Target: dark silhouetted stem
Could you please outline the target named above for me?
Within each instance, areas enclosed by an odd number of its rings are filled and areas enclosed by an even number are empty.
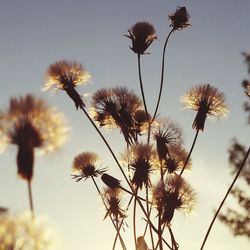
[[[247,152],[244,158],[240,167],[237,172],[237,173],[226,194],[219,206],[211,222],[207,231],[201,247],[200,250],[202,250],[203,249],[209,235],[215,221],[221,209],[224,204],[224,203],[232,189],[242,170],[245,164],[250,153],[250,147],[249,147]]]
[[[109,214],[110,220],[111,218],[112,223],[116,230],[120,240],[123,250],[126,250],[126,247],[122,238],[119,232],[119,230],[117,226],[111,216]],[[91,178],[101,198],[106,210],[108,210],[108,209],[102,194],[101,193],[99,188],[93,176],[91,176]],[[114,250],[114,246],[113,245],[113,250]]]
[[[174,248],[173,250],[178,250],[178,244],[177,244],[173,233],[171,227],[168,227],[171,238],[172,244]]]
[[[137,203],[135,198],[134,202],[133,213],[133,232],[134,236],[135,250],[137,247],[137,242],[136,238],[137,240],[136,231],[136,205]],[[138,187],[136,190],[136,195],[138,191]]]
[[[145,96],[143,86],[141,71],[140,55],[139,53],[138,55],[138,66],[139,78],[141,93],[143,101],[144,107],[146,114],[148,122],[149,121],[149,117],[147,108]]]
[[[30,209],[32,217],[34,218],[34,210],[33,201],[32,192],[31,181],[28,181],[28,187],[29,201]]]
[[[163,86],[164,80],[164,76],[165,60],[166,48],[170,37],[171,35],[174,31],[174,29],[172,29],[169,33],[166,39],[163,50],[162,59],[162,64],[161,75],[160,88],[157,102],[154,114],[152,118],[151,124],[153,122],[157,114],[161,98]]]
[[[195,136],[194,141],[193,139],[193,143],[190,150],[186,160],[182,169],[180,173],[180,177],[182,175],[186,167],[191,155],[197,139],[199,132],[199,130],[197,130]]]

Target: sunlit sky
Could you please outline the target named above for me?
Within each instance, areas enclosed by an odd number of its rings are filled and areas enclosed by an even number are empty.
[[[249,144],[249,130],[246,126],[246,118],[241,105],[246,100],[240,84],[243,79],[248,77],[246,66],[243,62],[242,51],[250,52],[250,34],[249,30],[250,18],[250,0],[171,1],[129,0],[124,1],[110,0],[103,1],[99,0],[42,0],[0,0],[0,84],[1,88],[0,109],[5,110],[8,106],[10,97],[31,93],[44,98],[50,104],[57,107],[59,111],[64,112],[70,128],[70,139],[57,153],[36,157],[33,190],[35,211],[37,215],[46,215],[62,241],[62,250],[99,249],[106,250],[111,249],[115,233],[109,220],[103,221],[105,212],[95,189],[90,181],[75,183],[70,176],[73,157],[84,151],[94,151],[104,158],[103,165],[108,165],[112,173],[118,174],[115,164],[104,145],[81,111],[76,111],[73,102],[61,91],[53,95],[41,91],[44,82],[46,69],[52,63],[61,59],[77,60],[83,64],[92,77],[89,84],[78,88],[80,94],[92,93],[100,87],[125,86],[139,94],[139,86],[136,56],[129,48],[130,40],[123,36],[132,25],[139,21],[148,21],[154,25],[159,39],[152,44],[149,49],[150,55],[142,56],[142,70],[149,110],[152,111],[155,104],[160,77],[160,58],[164,41],[169,30],[168,15],[174,12],[177,6],[186,6],[191,16],[192,27],[173,33],[167,49],[165,86],[159,112],[164,117],[168,116],[181,125],[184,131],[185,147],[189,149],[195,133],[191,127],[195,113],[183,109],[180,103],[180,96],[192,86],[204,83],[211,83],[224,92],[230,112],[227,119],[206,122],[205,131],[200,134],[192,157],[194,169],[185,175],[197,192],[197,205],[193,215],[185,216],[177,212],[172,226],[181,249],[194,250],[200,247],[214,210],[224,195],[232,179],[228,162],[227,150],[233,137],[237,137],[242,143]],[[16,147],[10,146],[0,155],[0,206],[9,207],[11,212],[18,213],[28,210],[27,184],[16,176]],[[249,241],[242,238],[234,238],[227,228],[217,221],[205,248],[209,250],[222,250],[249,249]],[[119,133],[102,130],[119,158],[125,147]],[[125,233],[129,249],[133,249],[131,226]],[[87,104],[91,98],[86,97]]]

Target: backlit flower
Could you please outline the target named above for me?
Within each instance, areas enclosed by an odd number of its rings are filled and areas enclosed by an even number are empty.
[[[192,188],[184,180],[181,176],[172,174],[168,178],[163,184],[161,180],[153,189],[152,198],[157,210],[162,212],[161,217],[161,222],[162,224],[166,223],[170,223],[174,215],[175,210],[179,210],[186,213],[191,212],[192,208],[193,210],[195,196]]]
[[[169,155],[166,159],[165,163],[165,167],[168,172],[171,173],[181,170],[184,166],[186,160],[188,156],[188,154],[186,150],[179,145],[170,145],[168,148]],[[186,169],[190,169],[192,164],[191,165],[191,160],[190,158],[186,166]]]
[[[182,101],[185,107],[193,110],[197,111],[197,114],[194,120],[192,127],[197,130],[203,130],[204,128],[205,121],[207,117],[222,117],[226,115],[228,111],[226,106],[225,103],[225,98],[223,93],[219,91],[216,87],[214,87],[209,84],[205,84],[203,85],[199,85],[195,87],[193,87],[182,97]]]
[[[135,115],[137,114],[138,110],[142,110],[142,102],[140,98],[132,92],[127,90],[127,88],[123,87],[116,87],[114,88],[106,88],[98,90],[93,96],[93,101],[92,103],[94,111],[94,118],[101,126],[110,127],[119,127],[127,143],[130,144],[137,140],[138,129],[138,123],[135,119]]]
[[[121,195],[121,191],[120,189],[116,189],[106,188],[103,193],[104,200],[106,207],[107,210],[104,219],[108,216],[110,216],[114,219],[116,223],[120,222],[125,218],[127,217],[125,211],[125,210],[122,206]]]
[[[18,168],[18,174],[23,178],[29,181],[32,179],[33,172],[34,150],[36,148],[40,150],[40,152],[50,152],[57,149],[65,142],[67,131],[64,120],[64,116],[53,108],[48,106],[43,99],[30,95],[26,95],[18,98],[14,97],[11,98],[9,108],[3,115],[1,122],[2,129],[5,135],[8,139],[8,143],[13,144],[18,146],[17,162]]]
[[[156,153],[154,149],[153,151],[152,145],[140,143],[139,144],[135,144],[130,147],[125,157],[124,158],[127,163],[133,171],[133,175],[131,181],[133,185],[138,188],[142,188],[143,186],[147,187],[151,186],[151,182],[150,177],[151,173],[157,168],[159,168],[159,163],[156,158]]]
[[[178,145],[182,143],[182,133],[181,129],[178,124],[175,123],[168,119],[164,119],[166,120],[159,121],[154,124],[152,130],[153,138],[156,142],[158,155],[160,160],[160,161],[165,160],[166,160],[167,155],[169,154],[168,150],[168,146],[173,144]]]
[[[187,11],[185,7],[178,7],[175,13],[171,15],[169,15],[169,19],[171,22],[170,26],[174,28],[172,29],[179,30],[180,30],[187,27],[191,25],[189,21],[190,17],[190,15]]]
[[[146,22],[139,22],[134,25],[128,30],[129,35],[124,35],[127,37],[131,39],[132,41],[132,47],[130,47],[135,53],[140,54],[144,54],[144,53],[146,50],[155,39],[157,39],[157,35],[156,35],[154,27],[150,23]]]
[[[101,178],[104,183],[110,188],[112,189],[116,189],[120,187],[120,181],[114,177],[108,174],[104,173]]]
[[[77,172],[77,173],[72,175],[73,179],[76,179],[77,182],[83,179],[85,179],[85,180],[91,177],[97,177],[103,174],[106,170],[105,168],[98,168],[98,155],[92,152],[84,152],[80,154],[79,154],[74,158],[72,166],[73,172]]]
[[[77,92],[75,89],[75,87],[82,84],[86,84],[86,82],[90,79],[90,75],[84,68],[80,63],[73,61],[61,60],[61,61],[54,62],[56,63],[50,65],[47,71],[47,78],[44,89],[45,90],[52,88],[58,89],[65,90],[70,97],[74,102],[77,109],[80,108],[78,107],[83,108],[85,105],[81,97]]]

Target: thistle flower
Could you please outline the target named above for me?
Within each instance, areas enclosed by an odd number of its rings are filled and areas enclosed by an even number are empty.
[[[154,27],[150,23],[146,22],[139,22],[134,25],[128,30],[129,35],[124,35],[127,37],[131,39],[132,41],[132,47],[129,48],[135,52],[133,53],[142,54],[143,54],[153,41],[157,38]]]
[[[182,101],[185,107],[193,110],[197,111],[197,114],[194,120],[192,127],[197,130],[201,130],[203,131],[206,118],[209,117],[222,117],[226,115],[228,111],[226,106],[225,103],[225,98],[223,93],[218,91],[217,87],[213,87],[209,84],[203,84],[205,85],[201,85],[194,87],[193,87],[182,97]]]
[[[58,112],[53,108],[48,107],[44,100],[31,95],[26,95],[18,98],[14,97],[11,98],[9,108],[6,113],[3,114],[2,124],[1,124],[3,132],[8,139],[8,143],[18,145],[18,150],[17,159],[18,173],[22,178],[28,181],[31,181],[33,174],[34,148],[38,148],[42,152],[50,152],[57,149],[65,142],[67,129],[64,124],[64,118],[62,114]]]
[[[161,222],[162,224],[166,223],[170,223],[174,215],[175,210],[178,210],[187,213],[192,211],[194,204],[194,199],[195,197],[193,189],[187,184],[181,176],[177,175],[170,175],[167,180],[165,184],[160,181],[157,186],[154,187],[152,193],[153,201],[158,211],[162,211],[161,218]]]
[[[182,169],[183,168],[188,155],[187,151],[179,145],[170,145],[168,148],[169,152],[169,156],[166,160],[165,165],[166,169],[169,173],[173,173]],[[189,159],[188,163],[187,161],[186,169],[190,169],[192,164],[191,161],[191,159]]]
[[[114,220],[117,223],[121,222],[123,219],[127,217],[125,211],[126,210],[122,208],[121,194],[121,190],[119,189],[115,189],[108,188],[104,189],[103,195],[106,208],[107,210],[104,219],[108,217],[106,216],[111,216]]]
[[[143,185],[147,187],[151,186],[150,174],[153,172],[154,168],[159,167],[159,163],[156,158],[156,153],[154,149],[153,151],[152,145],[139,143],[140,144],[135,144],[131,146],[124,158],[127,163],[130,166],[134,173],[131,181],[134,186],[141,189]]]
[[[250,82],[246,80],[245,79],[242,83],[243,87],[245,90],[246,95],[249,97],[250,97]]]
[[[160,160],[160,161],[165,160],[166,160],[167,155],[169,154],[168,147],[171,143],[172,144],[178,145],[182,143],[182,133],[181,129],[178,124],[175,123],[168,119],[166,119],[155,123],[152,130],[153,138],[156,142],[158,155]]]
[[[132,92],[127,90],[127,88],[123,87],[117,87],[115,88],[101,89],[96,92],[93,96],[93,101],[92,103],[94,111],[94,119],[98,122],[100,126],[111,127],[120,127],[121,131],[124,136],[125,140],[128,144],[132,144],[136,140],[138,131],[138,124],[134,117],[137,111],[142,109],[142,103],[139,97]]]
[[[61,60],[61,61],[54,62],[56,63],[50,65],[47,71],[47,80],[45,84],[44,90],[46,90],[55,87],[53,88],[64,90],[74,102],[77,110],[79,108],[83,108],[85,105],[82,99],[75,89],[75,87],[79,85],[84,84],[90,79],[90,75],[84,68],[80,63],[73,61]]]
[[[180,30],[187,27],[191,25],[189,22],[190,16],[190,15],[187,11],[185,7],[178,7],[175,13],[171,15],[169,15],[169,19],[171,23],[170,26],[173,27],[174,30]]]
[[[78,182],[83,179],[85,179],[85,180],[91,177],[97,177],[103,174],[106,170],[105,168],[97,168],[98,155],[92,152],[84,152],[80,154],[79,154],[74,158],[72,166],[73,172],[78,172],[78,174],[73,174],[72,177]]]

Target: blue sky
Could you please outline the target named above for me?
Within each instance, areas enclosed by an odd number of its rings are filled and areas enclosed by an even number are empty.
[[[55,106],[66,115],[70,129],[70,141],[57,153],[36,158],[34,179],[33,183],[35,208],[38,214],[47,214],[50,220],[61,236],[65,250],[96,249],[111,249],[114,232],[112,227],[108,221],[103,221],[104,212],[93,185],[87,182],[76,183],[69,177],[73,157],[83,151],[94,151],[105,157],[105,162],[111,166],[113,173],[117,174],[112,159],[91,126],[80,111],[76,111],[72,102],[62,91],[53,96],[41,90],[48,65],[60,59],[70,59],[80,61],[93,76],[89,84],[78,89],[81,94],[92,93],[100,87],[125,86],[139,94],[139,87],[136,57],[129,48],[130,40],[123,36],[132,25],[139,21],[148,21],[154,25],[159,39],[152,44],[149,49],[150,55],[142,56],[142,66],[146,97],[150,111],[154,108],[160,77],[160,57],[164,41],[169,29],[168,15],[174,12],[177,6],[186,6],[191,16],[192,27],[173,34],[167,49],[166,68],[166,83],[159,112],[163,116],[169,116],[183,127],[186,149],[190,147],[194,134],[191,125],[195,114],[191,111],[184,111],[180,103],[180,96],[192,86],[204,83],[211,83],[224,92],[230,112],[228,118],[218,121],[207,121],[204,133],[200,135],[193,156],[193,170],[186,176],[197,190],[198,202],[195,214],[189,216],[177,215],[174,230],[181,249],[189,250],[198,249],[215,208],[223,196],[231,179],[227,158],[227,149],[232,138],[236,137],[245,144],[249,143],[249,130],[246,126],[246,118],[242,109],[242,104],[245,99],[240,84],[243,79],[248,77],[241,53],[250,51],[249,43],[250,5],[249,0],[193,1],[160,1],[138,0],[117,1],[113,0],[33,1],[2,0],[0,4],[0,88],[0,109],[7,109],[10,96],[18,96],[22,94],[33,93]],[[10,207],[11,211],[20,212],[28,208],[28,204],[25,183],[16,177],[16,147],[10,146],[0,157],[0,205]],[[250,243],[243,239],[234,238],[224,226],[217,222],[205,249],[215,250],[247,249]],[[103,132],[119,156],[126,145],[121,145],[119,133]],[[126,234],[129,240],[131,227]]]

